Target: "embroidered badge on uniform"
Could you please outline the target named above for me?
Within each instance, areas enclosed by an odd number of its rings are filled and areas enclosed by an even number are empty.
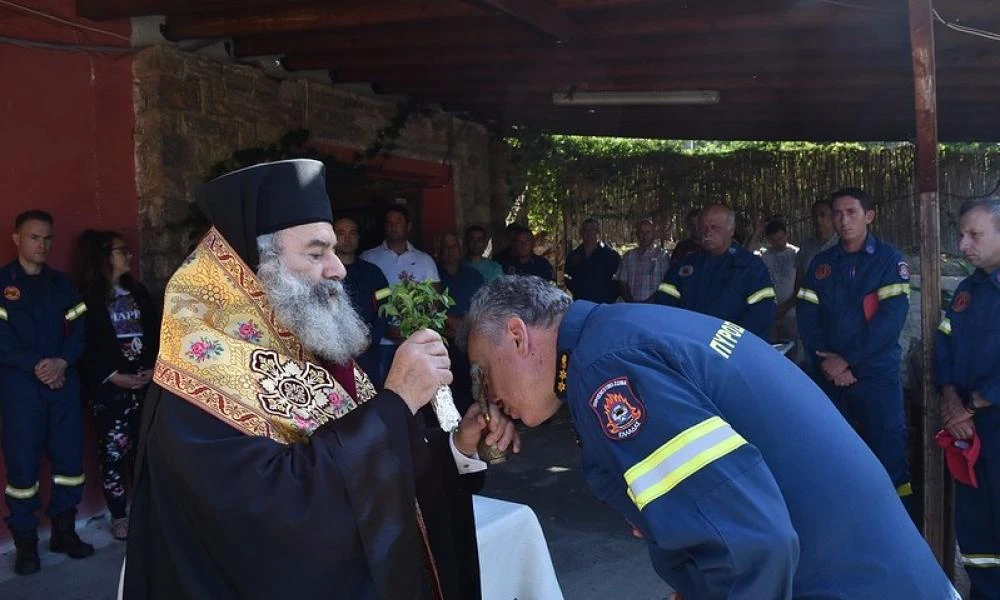
[[[679,270],[679,275],[682,277],[688,277],[693,274],[694,268],[692,265],[683,265]]]
[[[19,300],[21,296],[21,292],[19,288],[15,286],[7,286],[4,290],[4,296],[6,300],[11,301],[15,301]]]
[[[630,439],[638,433],[645,421],[646,415],[645,406],[632,389],[628,378],[623,376],[610,379],[600,386],[590,399],[590,406],[601,425],[605,434],[609,439],[617,441]]]
[[[952,305],[952,309],[957,313],[964,312],[969,306],[971,299],[971,295],[968,291],[964,291],[957,294],[954,298]]]
[[[901,279],[906,281],[910,280],[911,275],[910,270],[906,262],[900,261],[897,266],[898,274]]]
[[[832,272],[832,267],[828,264],[822,264],[817,267],[814,274],[817,280],[823,280],[829,277]]]

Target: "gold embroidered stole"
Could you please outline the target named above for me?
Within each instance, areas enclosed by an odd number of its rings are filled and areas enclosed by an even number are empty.
[[[171,278],[166,289],[159,350],[153,380],[163,388],[183,398],[248,435],[267,437],[283,444],[307,441],[316,429],[327,422],[344,416],[374,396],[375,388],[356,364],[353,368],[357,397],[353,397],[300,343],[295,336],[280,325],[255,274],[233,250],[218,231],[212,228]]]

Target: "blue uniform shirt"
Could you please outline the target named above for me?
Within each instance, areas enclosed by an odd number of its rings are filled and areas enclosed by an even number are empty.
[[[658,290],[652,297],[652,302],[686,309],[730,321],[750,331],[763,339],[767,339],[769,330],[774,321],[776,312],[776,294],[767,267],[761,259],[734,242],[726,252],[718,256],[710,256],[700,250],[672,264]]]
[[[1000,270],[988,275],[983,270],[978,270],[960,283],[936,335],[934,371],[936,386],[954,385],[961,396],[965,397],[974,392],[978,392],[993,405],[1000,406],[1000,338],[995,329],[1000,320]]]
[[[818,254],[811,263],[798,294],[797,309],[798,329],[808,356],[815,366],[821,362],[815,351],[834,352],[844,358],[857,378],[899,371],[902,352],[898,342],[909,308],[909,268],[898,250],[869,234],[862,250],[849,254],[838,244]]]
[[[551,263],[543,257],[533,254],[528,262],[522,263],[515,257],[511,256],[501,264],[506,275],[533,275],[548,281],[555,281],[554,271]]]
[[[363,370],[375,376],[379,371],[379,342],[385,334],[389,320],[377,314],[380,301],[388,291],[388,282],[381,269],[374,264],[357,257],[351,264],[346,265],[347,272],[344,283],[352,304],[362,319],[370,328],[371,346],[356,360]]]
[[[902,506],[884,469],[815,384],[787,359],[738,326],[714,318],[659,306],[575,302],[559,325],[556,390],[564,393],[582,444],[584,473],[592,491],[643,531],[655,570],[685,598],[747,600],[806,598],[894,599],[933,600],[958,597]]]
[[[7,393],[72,393],[76,391],[77,375],[75,365],[84,349],[84,321],[81,317],[86,312],[86,305],[70,280],[65,274],[45,266],[39,275],[28,276],[18,262],[14,261],[0,269],[0,378]],[[34,366],[43,358],[61,358],[67,362],[67,384],[60,390],[52,391],[38,381],[34,373]]]
[[[606,303],[615,303],[621,290],[619,284],[615,279],[621,257],[617,252],[601,241],[591,254],[587,256],[582,245],[570,252],[566,259],[565,278],[567,287],[575,299]]]

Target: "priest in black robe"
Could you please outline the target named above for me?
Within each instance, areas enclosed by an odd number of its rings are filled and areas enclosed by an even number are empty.
[[[346,272],[333,251],[336,242],[322,164],[308,159],[256,165],[211,181],[198,192],[197,202],[213,226],[168,282],[154,386],[145,402],[123,588],[125,600],[262,598],[449,599],[478,598],[480,585],[471,496],[482,484],[484,465],[474,453],[479,441],[517,449],[518,441],[511,422],[495,411],[488,423],[473,405],[455,432],[428,431],[414,416],[440,386],[451,381],[447,351],[436,332],[419,331],[399,348],[383,390],[377,391],[353,361],[370,341],[340,282]]]

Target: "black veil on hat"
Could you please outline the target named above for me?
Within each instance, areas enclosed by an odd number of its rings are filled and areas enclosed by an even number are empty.
[[[325,168],[322,162],[310,159],[296,159],[260,164],[234,171],[204,184],[195,194],[199,208],[248,266],[256,270],[259,260],[256,237],[299,225],[317,222],[333,222],[331,202],[326,190]]]

